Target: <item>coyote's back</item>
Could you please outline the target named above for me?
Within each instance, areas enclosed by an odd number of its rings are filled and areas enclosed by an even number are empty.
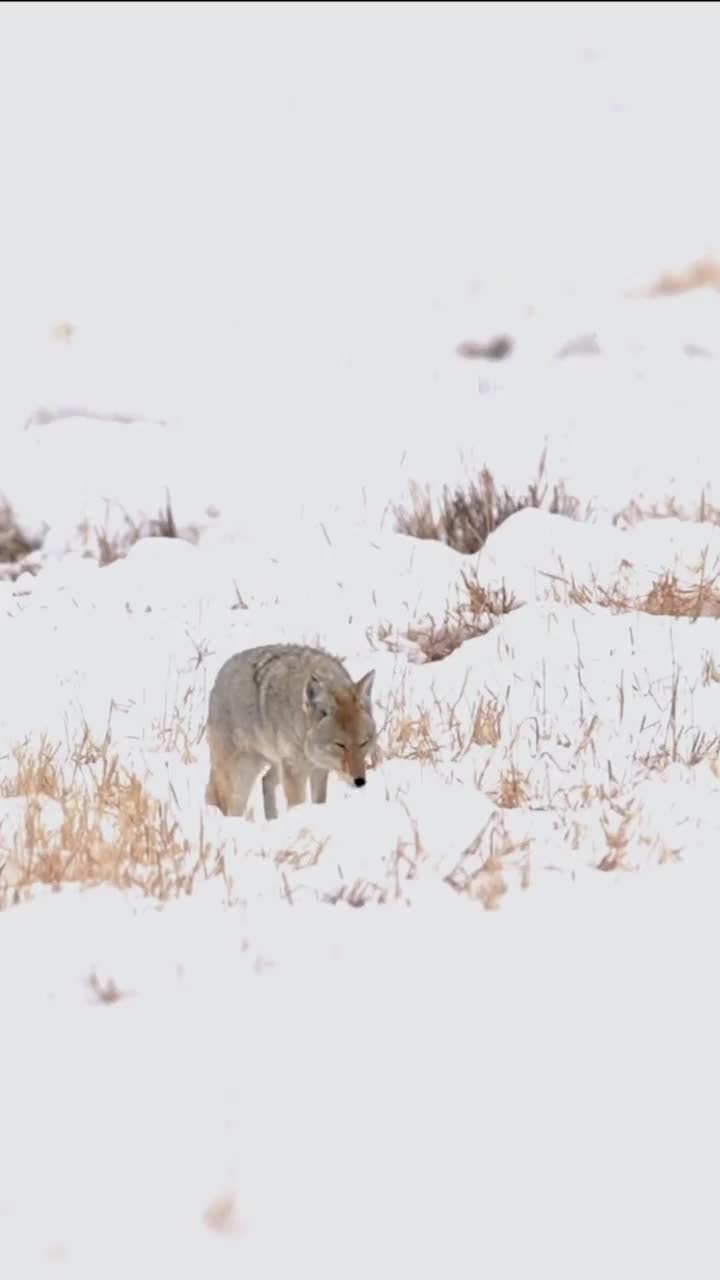
[[[366,757],[374,750],[376,735],[371,699],[374,671],[354,682],[340,660],[323,650],[297,644],[277,644],[252,647],[231,657],[221,666],[210,694],[207,729],[210,754],[210,775],[205,798],[227,815],[241,816],[245,811],[252,788],[261,774],[266,818],[277,817],[276,788],[281,781],[288,805],[304,801],[309,781],[313,801],[323,803],[326,799],[328,773],[336,772],[359,787],[366,782]]]

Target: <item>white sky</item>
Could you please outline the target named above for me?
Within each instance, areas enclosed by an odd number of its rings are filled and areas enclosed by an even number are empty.
[[[608,257],[615,266],[703,242],[716,231],[720,196],[712,162],[719,95],[715,59],[718,6],[619,4],[103,4],[4,4],[0,12],[0,136],[3,182],[1,237],[2,306],[24,311],[164,307],[177,311],[203,299],[240,326],[277,332],[283,310],[290,326],[308,314],[319,327],[370,320],[385,292],[386,305],[502,273],[512,260],[541,277],[559,262],[592,275]]]

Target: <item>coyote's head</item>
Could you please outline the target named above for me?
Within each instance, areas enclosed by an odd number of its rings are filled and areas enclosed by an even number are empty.
[[[370,671],[357,682],[349,685],[337,685],[318,675],[311,675],[306,682],[304,693],[304,706],[307,722],[305,749],[307,757],[317,768],[337,772],[353,782],[356,787],[364,786],[366,779],[366,759],[375,749],[376,731],[372,712],[371,697],[375,671]]]

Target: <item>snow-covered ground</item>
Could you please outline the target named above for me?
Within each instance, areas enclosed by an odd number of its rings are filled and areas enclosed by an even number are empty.
[[[0,11],[0,343],[0,497],[0,979],[0,1275],[10,1276],[394,1277],[717,1277],[718,1052],[713,1021],[720,822],[720,432],[720,292],[716,286],[648,297],[646,285],[719,249],[717,5],[633,5],[24,4]],[[373,666],[381,756],[362,793],[331,783],[329,801],[264,820],[256,796],[248,819],[226,819],[205,804],[207,696],[220,664],[238,648],[273,640],[305,640],[337,651],[357,677]],[[516,497],[537,481],[578,501],[573,514],[518,510],[473,553],[398,532],[396,511],[425,490],[432,503],[484,467]],[[473,590],[514,605],[473,636]],[[501,361],[465,358],[457,348],[507,335],[513,347]],[[431,662],[432,637],[463,624],[463,643]]]

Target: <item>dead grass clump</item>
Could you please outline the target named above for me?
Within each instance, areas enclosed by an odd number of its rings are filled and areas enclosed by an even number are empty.
[[[405,688],[400,685],[382,708],[382,720],[378,725],[378,761],[393,759],[413,760],[425,764],[435,764],[440,759],[449,764],[459,763],[475,746],[497,746],[500,741],[504,706],[494,697],[485,698],[468,692],[468,672],[454,699],[442,699],[434,689],[423,703],[409,706]]]
[[[24,829],[16,836],[13,848],[4,850],[5,902],[19,899],[35,884],[58,886],[68,883],[96,884],[107,883],[123,888],[139,888],[147,895],[163,899],[190,892],[197,871],[204,870],[208,851],[201,828],[198,843],[186,839],[171,814],[169,805],[148,795],[138,777],[124,769],[107,741],[95,745],[87,734],[76,750],[61,762],[59,748],[44,741],[35,753],[22,744],[14,751],[14,771],[0,783],[0,796],[26,798]],[[47,796],[59,803],[62,819],[49,830],[43,822],[40,800]]]
[[[97,1004],[114,1004],[126,997],[128,993],[120,990],[112,977],[102,981],[98,979],[97,974],[92,971],[87,981],[89,991]]]
[[[465,641],[485,635],[492,629],[500,618],[519,607],[515,599],[504,587],[499,591],[491,591],[481,586],[474,571],[465,571],[462,575],[464,593],[453,606],[447,608],[443,619],[439,622],[429,616],[424,620],[410,625],[400,640],[389,626],[379,627],[374,637],[392,652],[408,652],[428,663],[442,660],[459,648]]]
[[[683,729],[677,727],[674,708],[675,696],[673,696],[664,743],[655,750],[641,757],[641,762],[647,770],[661,772],[671,764],[680,763],[688,767],[694,767],[706,761],[717,777],[720,761],[720,736],[716,735],[710,736],[701,731],[690,727]]]
[[[502,808],[517,808],[526,803],[529,796],[529,786],[527,777],[519,772],[511,760],[509,768],[502,772],[496,796],[498,805]]]
[[[419,709],[415,716],[404,714],[398,708],[394,708],[394,713],[388,718],[388,722],[383,728],[387,734],[387,747],[383,754],[384,758],[396,758],[412,760],[427,764],[437,759],[441,750],[440,736],[436,731],[430,711],[426,708]]]
[[[495,362],[505,359],[512,354],[514,347],[513,339],[507,335],[501,334],[492,339],[485,341],[470,339],[462,341],[456,346],[456,354],[463,358],[470,359],[484,359]]]
[[[334,906],[342,903],[355,908],[359,908],[369,904],[384,905],[400,897],[398,889],[394,894],[390,886],[364,879],[359,879],[334,891],[323,894],[324,901]]]
[[[639,612],[653,615],[693,619],[703,617],[720,618],[720,600],[719,573],[708,579],[701,577],[699,581],[691,586],[682,586],[676,575],[668,572],[656,580],[646,594],[640,597],[630,596],[617,585],[610,588],[581,584],[558,576],[556,580],[562,584],[569,603],[585,608],[596,606],[609,609],[616,613]]]
[[[637,291],[641,295],[652,297],[675,295],[702,288],[720,288],[720,258],[711,252],[678,270],[664,272],[647,286]]]
[[[549,494],[545,476],[545,458],[543,454],[538,473],[538,480],[529,486],[525,493],[513,494],[507,488],[500,489],[488,469],[484,467],[477,480],[470,480],[465,487],[444,488],[437,512],[430,494],[413,484],[411,491],[412,504],[410,508],[398,507],[394,509],[397,531],[421,539],[442,541],[463,554],[473,554],[480,550],[491,533],[513,514],[526,508],[539,508],[574,519],[582,518],[581,506],[578,500],[569,495],[561,483],[556,484]]]
[[[621,510],[614,514],[612,522],[615,526],[627,529],[647,520],[658,520],[672,518],[694,523],[705,523],[720,525],[720,508],[713,504],[703,490],[696,502],[688,507],[683,506],[672,496],[668,497],[661,503],[646,504],[633,499]]]
[[[165,508],[158,512],[157,516],[149,520],[137,522],[125,511],[125,530],[120,535],[111,535],[106,528],[96,528],[94,531],[98,549],[98,559],[101,566],[106,566],[126,556],[131,547],[142,538],[152,537],[177,538],[184,536],[178,530],[169,494],[166,494]]]
[[[487,701],[481,700],[476,711],[473,724],[472,741],[474,745],[495,747],[500,743],[502,724],[502,709],[495,700],[491,699]]]
[[[378,724],[378,738],[377,761],[392,759],[412,760],[426,764],[436,764],[440,759],[449,764],[458,763],[476,745],[495,745],[499,742],[504,707],[494,698],[485,699],[468,693],[468,674],[467,672],[454,699],[444,699],[433,689],[422,703],[409,706],[405,688],[399,686],[382,707],[382,719]]]
[[[641,611],[652,614],[694,618],[720,616],[720,591],[717,586],[717,575],[708,581],[702,580],[691,587],[681,587],[675,575],[667,574],[654,583],[651,589],[639,606]]]
[[[608,871],[620,870],[627,867],[628,861],[629,827],[635,815],[631,806],[621,807],[614,803],[611,808],[620,820],[611,825],[609,819],[603,819],[602,823],[607,849],[597,866],[599,870]]]
[[[630,597],[617,585],[609,589],[600,586],[594,582],[590,585],[576,583],[574,579],[566,579],[559,575],[547,575],[547,577],[554,577],[557,582],[562,584],[567,602],[586,609],[595,606],[606,608],[619,613],[628,612],[638,607],[636,602]]]
[[[48,332],[49,341],[69,344],[75,335],[78,327],[72,322],[68,321],[62,321],[51,325]]]
[[[470,898],[481,903],[485,910],[498,910],[508,890],[508,885],[503,870],[502,857],[495,852],[488,859],[482,868],[473,875],[467,885],[465,891]]]
[[[41,538],[32,539],[18,524],[12,508],[5,498],[0,496],[0,580],[15,580],[23,571],[37,572],[37,565],[26,560],[41,547]]]
[[[526,839],[519,842],[513,840],[500,821],[499,825],[495,823],[489,824],[469,846],[459,864],[446,878],[448,884],[458,892],[480,902],[486,910],[497,910],[514,883],[524,890],[530,885],[530,841]]]

